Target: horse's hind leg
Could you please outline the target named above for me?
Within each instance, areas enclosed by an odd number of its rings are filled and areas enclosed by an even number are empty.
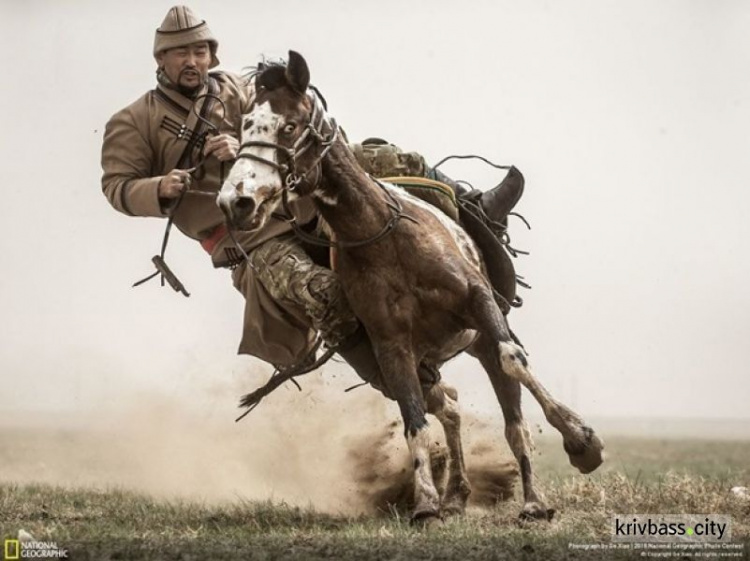
[[[470,484],[466,473],[460,431],[461,417],[455,389],[443,383],[434,385],[424,393],[428,412],[436,416],[442,425],[445,433],[447,447],[449,452],[448,477],[447,483],[441,506],[441,511],[444,515],[461,514],[465,511],[466,504],[471,491]]]
[[[536,489],[531,462],[532,443],[530,434],[524,419],[521,407],[521,387],[519,382],[511,377],[504,371],[496,350],[496,344],[483,335],[472,347],[471,351],[480,361],[489,376],[497,398],[501,406],[505,422],[505,436],[511,450],[518,462],[521,474],[524,500],[524,505],[520,515],[520,519],[542,519],[551,520],[555,510],[547,509],[542,496]]]

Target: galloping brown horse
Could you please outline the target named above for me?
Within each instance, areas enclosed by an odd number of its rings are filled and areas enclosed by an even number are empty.
[[[465,350],[479,359],[489,377],[505,417],[505,436],[520,466],[524,496],[521,517],[548,519],[552,517],[534,483],[531,462],[531,441],[520,406],[521,385],[526,386],[542,407],[548,421],[561,432],[571,463],[585,474],[594,470],[603,462],[603,443],[577,414],[553,398],[532,373],[524,350],[515,341],[486,277],[480,253],[462,228],[435,208],[393,186],[376,181],[361,169],[329,116],[316,89],[309,87],[310,72],[303,56],[291,51],[288,64],[267,66],[256,78],[257,97],[250,113],[244,116],[241,155],[223,186],[217,201],[232,228],[258,229],[281,204],[297,197],[311,196],[338,240],[338,272],[348,300],[370,337],[388,395],[397,401],[404,421],[407,442],[412,456],[415,480],[415,519],[437,517],[443,512],[462,512],[470,490],[464,467],[459,430],[460,422],[455,393],[440,383],[427,387],[420,383],[419,364],[440,365]],[[441,503],[430,469],[426,412],[436,415],[444,426],[450,456],[448,485]]]

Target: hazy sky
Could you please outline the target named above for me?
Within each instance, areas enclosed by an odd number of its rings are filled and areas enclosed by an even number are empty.
[[[450,153],[478,153],[523,170],[528,182],[519,209],[533,224],[530,232],[512,221],[514,245],[532,252],[516,264],[534,290],[521,292],[527,304],[511,313],[511,324],[530,352],[535,373],[560,398],[588,416],[750,417],[750,281],[748,212],[750,208],[750,4],[742,1],[459,1],[192,2],[192,6],[219,37],[222,69],[238,70],[257,61],[262,53],[278,57],[292,47],[307,58],[314,82],[328,99],[330,110],[353,140],[378,135],[435,161]],[[165,222],[117,215],[101,194],[99,160],[103,128],[110,115],[154,86],[153,34],[172,2],[1,1],[1,45],[6,67],[0,95],[1,148],[5,193],[0,209],[2,270],[0,281],[2,410],[84,410],[145,392],[187,397],[242,381],[249,389],[271,371],[250,358],[236,357],[243,304],[226,271],[214,269],[198,244],[176,234],[172,240],[167,260],[193,294],[188,300],[155,282],[134,290],[129,285],[151,271],[150,257],[158,251]],[[444,370],[448,381],[459,387],[465,408],[487,413],[497,408],[487,379],[476,362],[462,357]],[[444,170],[486,189],[502,178],[490,169],[455,164]],[[214,403],[231,417],[234,399]],[[339,399],[360,399],[354,391]]]

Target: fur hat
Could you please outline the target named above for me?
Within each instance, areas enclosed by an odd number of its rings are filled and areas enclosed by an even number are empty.
[[[179,5],[171,8],[164,19],[160,27],[156,30],[153,53],[155,57],[159,53],[169,49],[185,46],[196,42],[207,41],[209,44],[212,58],[210,68],[216,67],[219,63],[216,53],[218,48],[218,42],[204,20],[199,19],[193,11],[187,6]]]

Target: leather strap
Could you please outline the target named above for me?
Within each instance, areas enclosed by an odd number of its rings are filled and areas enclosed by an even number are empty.
[[[208,126],[206,125],[207,118],[211,111],[215,101],[212,96],[217,95],[219,90],[218,82],[213,77],[208,76],[208,93],[213,95],[205,97],[200,112],[201,119],[196,119],[197,122],[193,129],[195,133],[188,142],[175,167],[179,169],[183,169],[191,167],[192,157],[192,152],[196,144],[198,139],[203,137],[207,131]],[[191,117],[195,117],[192,111],[187,121],[189,121]]]

